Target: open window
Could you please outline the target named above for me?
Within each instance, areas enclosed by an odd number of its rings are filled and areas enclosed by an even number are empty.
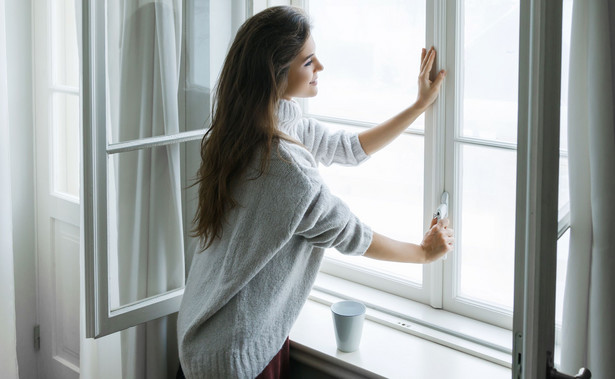
[[[108,0],[82,3],[83,146],[86,271],[87,301],[86,313],[88,337],[100,337],[177,311],[182,298],[186,274],[198,241],[190,237],[197,188],[191,186],[200,163],[200,141],[208,125],[211,103],[210,92],[233,34],[232,11],[245,8],[245,1],[221,2],[206,0],[169,0],[131,1]]]
[[[512,329],[515,250],[515,205],[516,195],[520,0],[494,2],[482,1],[352,1],[298,0],[292,3],[304,8],[313,19],[316,52],[326,68],[320,75],[319,96],[302,101],[305,113],[330,127],[360,132],[383,121],[412,104],[416,97],[421,47],[435,46],[439,52],[435,67],[447,69],[448,73],[437,102],[395,141],[358,168],[321,167],[322,175],[335,193],[348,203],[354,212],[377,231],[396,239],[420,242],[444,191],[450,194],[449,217],[456,234],[456,249],[447,259],[423,266],[380,262],[366,258],[346,257],[331,250],[322,266],[323,272],[508,329]],[[561,236],[565,230],[568,204],[566,150],[561,150],[560,204]]]
[[[399,240],[420,241],[445,190],[450,194],[449,216],[456,233],[456,250],[445,260],[423,266],[382,263],[328,253],[321,271],[512,330],[515,251],[515,210],[517,163],[517,121],[520,0],[499,2],[479,1],[352,1],[292,0],[292,4],[304,7],[313,19],[317,53],[325,64],[318,97],[301,102],[307,117],[315,117],[329,127],[360,131],[395,114],[414,102],[421,47],[434,45],[438,50],[437,67],[449,70],[440,95],[434,106],[395,141],[359,168],[322,167],[321,173],[333,191],[350,205],[353,211],[377,231]],[[266,1],[160,0],[123,3],[118,0],[83,2],[82,90],[85,232],[88,338],[101,336],[178,311],[195,241],[189,237],[196,197],[191,182],[199,163],[199,142],[206,129],[210,107],[210,93],[235,30],[251,12],[267,7]],[[567,236],[567,179],[560,175],[560,236]],[[566,174],[566,150],[561,149],[560,173]]]

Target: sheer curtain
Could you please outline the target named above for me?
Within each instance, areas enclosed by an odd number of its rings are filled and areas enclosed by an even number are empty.
[[[577,1],[573,5],[568,109],[569,130],[570,210],[571,214],[570,245],[562,330],[562,371],[572,374],[584,366],[591,370],[594,378],[611,378],[615,372],[615,361],[613,357],[615,350],[615,298],[613,294],[615,287],[615,143],[614,101],[615,81],[614,73],[615,19],[615,4],[607,0]]]
[[[179,144],[173,144],[121,154],[114,160],[116,197],[119,304],[127,304],[184,286],[184,235],[182,219],[180,160]],[[119,50],[116,55],[110,48],[107,61],[117,58],[117,78],[110,72],[110,83],[117,85],[109,87],[108,98],[119,100],[115,109],[111,101],[111,120],[115,121],[110,136],[113,141],[125,141],[179,133],[178,89],[179,85],[182,21],[182,5],[180,0],[141,0],[132,1],[108,2],[119,6],[117,16],[120,23]],[[123,378],[165,378],[177,370],[176,329],[174,317],[164,317],[121,332]],[[116,29],[109,22],[108,30]]]
[[[4,303],[0,310],[0,366],[2,370],[3,377],[10,378],[18,378],[18,373],[16,341],[15,290],[12,235],[13,231],[12,223],[11,188],[11,181],[8,114],[7,62],[6,58],[5,0],[0,0],[0,297]]]

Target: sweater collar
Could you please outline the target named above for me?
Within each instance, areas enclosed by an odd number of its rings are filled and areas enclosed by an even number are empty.
[[[280,124],[293,124],[297,121],[302,117],[302,111],[298,103],[294,100],[279,99],[277,118]]]

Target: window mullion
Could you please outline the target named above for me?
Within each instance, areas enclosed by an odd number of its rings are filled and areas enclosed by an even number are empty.
[[[202,138],[206,132],[206,129],[193,130],[195,131],[181,132],[176,134],[155,136],[134,140],[109,144],[106,149],[107,154],[114,154],[148,148],[157,147],[196,140]]]
[[[439,97],[430,109],[425,113],[425,162],[424,171],[425,175],[424,182],[424,230],[428,229],[432,219],[433,213],[440,201],[440,197],[445,188],[445,163],[444,159],[445,147],[445,136],[447,97],[447,80],[442,85]],[[439,69],[447,66],[447,59],[449,55],[446,32],[447,2],[438,0],[426,3],[426,47],[434,46],[438,52],[434,70],[436,73]],[[429,294],[429,304],[435,308],[442,308],[443,280],[443,261],[439,260],[424,267],[424,285]]]
[[[461,123],[462,97],[461,90],[463,86],[463,69],[461,65],[463,60],[460,56],[463,52],[462,45],[463,41],[462,8],[457,2],[447,2],[447,29],[446,33],[447,45],[446,67],[448,68],[446,81],[448,90],[445,95],[446,103],[445,144],[445,187],[449,194],[449,217],[452,227],[455,231],[455,245],[460,246],[461,227],[459,213],[460,208],[458,183],[459,163],[456,143],[457,127]],[[457,293],[456,285],[458,281],[456,268],[458,265],[459,257],[454,250],[444,264],[443,297],[443,307],[447,309]]]

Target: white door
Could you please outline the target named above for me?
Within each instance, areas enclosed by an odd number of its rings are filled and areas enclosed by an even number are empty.
[[[37,223],[36,227],[38,276],[38,316],[40,343],[38,370],[40,378],[79,378],[79,239],[80,235],[79,204],[79,73],[74,4],[74,0],[42,0],[33,2],[33,20],[35,75],[36,215]]]

